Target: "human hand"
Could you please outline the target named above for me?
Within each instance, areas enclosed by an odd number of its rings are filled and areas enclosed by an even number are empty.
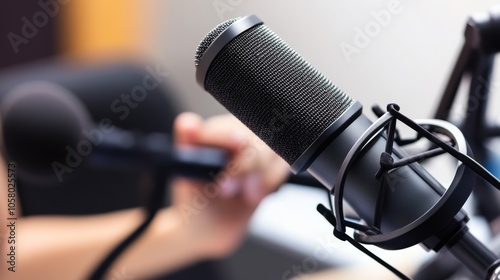
[[[174,132],[177,145],[192,145],[218,147],[226,149],[231,154],[231,158],[225,169],[215,176],[214,182],[203,182],[190,180],[182,178],[176,179],[172,186],[173,204],[184,221],[189,235],[193,236],[193,245],[199,247],[203,255],[207,257],[215,257],[224,256],[233,251],[244,235],[249,219],[259,203],[265,196],[273,191],[283,183],[289,171],[288,164],[276,154],[234,117],[229,115],[212,117],[204,121],[199,116],[192,113],[185,113],[178,116],[174,124]]]

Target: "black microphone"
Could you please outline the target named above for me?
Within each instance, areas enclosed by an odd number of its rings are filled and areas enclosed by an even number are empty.
[[[255,15],[226,21],[215,28],[201,41],[195,54],[196,79],[199,84],[291,165],[294,173],[306,170],[322,183],[330,191],[334,190],[337,175],[349,151],[371,125],[371,121],[361,113],[362,105],[352,99],[314,68],[272,31]],[[498,257],[481,244],[468,232],[466,224],[467,216],[458,205],[446,209],[446,215],[436,216],[421,223],[419,218],[427,214],[440,199],[445,189],[417,163],[393,169],[380,180],[373,176],[380,170],[380,157],[386,146],[386,136],[380,133],[366,148],[352,166],[345,184],[344,197],[366,224],[375,226],[380,234],[356,236],[361,242],[373,244],[386,249],[401,249],[420,243],[429,249],[438,250],[445,245],[466,265],[478,275],[490,275]],[[396,160],[406,156],[405,152],[395,145],[392,156]],[[380,198],[381,188],[390,189]],[[380,210],[378,201],[383,201]],[[376,218],[379,211],[381,219]]]
[[[85,160],[94,165],[152,164],[165,166],[172,175],[213,181],[228,162],[230,156],[225,150],[215,148],[187,146],[173,147],[171,136],[165,133],[144,133],[120,129],[114,125],[110,119],[101,119],[98,124],[94,124],[87,110],[80,100],[63,87],[48,81],[27,82],[14,89],[6,97],[1,107],[4,144],[9,159],[15,161],[25,176],[30,176],[35,180],[61,181]],[[291,176],[287,182],[317,187],[322,185],[307,173]]]

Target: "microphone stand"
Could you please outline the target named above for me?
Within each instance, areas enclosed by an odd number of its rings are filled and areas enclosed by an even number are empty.
[[[487,105],[489,100],[491,75],[494,64],[494,55],[500,51],[498,40],[500,33],[500,11],[496,9],[488,14],[477,14],[468,20],[465,30],[465,41],[460,54],[447,84],[434,118],[446,120],[451,118],[450,113],[455,102],[458,89],[464,75],[470,76],[470,81],[467,106],[463,112],[462,121],[459,126],[472,149],[477,160],[484,165],[488,159],[488,150],[485,143],[493,137],[500,136],[500,127],[489,125],[487,121]],[[489,184],[482,180],[478,180],[473,191],[475,200],[480,202],[476,204],[479,215],[483,216],[490,225],[492,235],[498,234],[498,230],[495,226],[499,219],[500,213],[500,194]],[[446,250],[422,266],[415,275],[415,279],[429,280],[447,278],[461,270],[462,266]]]
[[[483,15],[473,16],[468,20],[465,30],[465,41],[463,47],[447,84],[434,118],[446,120],[451,118],[452,107],[456,99],[458,89],[464,75],[469,75],[471,78],[466,109],[464,119],[459,126],[472,149],[477,160],[481,163],[485,163],[487,159],[487,149],[484,142],[493,137],[500,136],[500,127],[488,126],[486,116],[490,89],[490,85],[495,53],[500,52],[497,40],[500,36],[500,12],[488,14],[487,18]],[[481,203],[477,205],[480,214],[490,223],[500,215],[500,195],[490,185],[480,181],[474,189],[474,195]]]
[[[376,222],[381,220],[381,210],[376,211],[373,225],[359,224],[344,219],[342,205],[344,185],[348,171],[358,156],[383,129],[387,129],[387,134],[383,136],[387,141],[386,151],[381,154],[380,169],[376,176],[381,182],[378,207],[382,208],[385,194],[384,177],[390,170],[411,164],[446,152],[452,155],[468,168],[485,180],[476,186],[474,192],[484,206],[483,214],[491,221],[500,215],[500,204],[496,198],[500,189],[500,182],[477,162],[468,156],[470,147],[462,143],[463,134],[467,137],[471,146],[478,155],[480,162],[484,162],[486,153],[484,143],[487,138],[500,135],[500,128],[486,126],[486,108],[489,91],[489,83],[492,71],[495,53],[500,51],[500,10],[487,16],[473,17],[468,21],[465,33],[465,42],[435,115],[435,119],[448,119],[463,75],[470,72],[472,79],[469,95],[469,106],[475,105],[467,110],[467,117],[462,126],[463,133],[456,133],[445,124],[434,121],[424,121],[417,124],[399,112],[399,107],[393,103],[389,105],[386,114],[380,108],[373,108],[379,118],[363,135],[350,150],[340,169],[332,193],[336,203],[328,209],[322,205],[318,205],[318,210],[334,227],[334,235],[341,240],[348,241],[354,246],[376,260],[402,279],[409,278],[368,251],[360,243],[371,244],[387,249],[397,249],[409,247],[408,239],[415,238],[413,242],[417,240],[427,248],[440,252],[443,247],[478,278],[493,280],[500,280],[500,258],[471,234],[465,224],[469,219],[457,207],[461,208],[473,189],[475,175],[458,169],[451,185],[446,191],[435,190],[441,194],[441,199],[423,215],[410,224],[388,233],[381,233]],[[423,136],[439,147],[413,156],[401,157],[393,150],[392,143],[404,144],[419,141]],[[415,139],[402,141],[399,137],[395,125],[397,119],[419,133]],[[431,131],[448,136],[455,147],[437,138]],[[345,233],[346,226],[355,229],[354,239]],[[437,224],[442,229],[434,230],[431,237],[427,236]],[[400,159],[396,160],[391,156],[394,152]],[[434,274],[440,273],[434,270]]]

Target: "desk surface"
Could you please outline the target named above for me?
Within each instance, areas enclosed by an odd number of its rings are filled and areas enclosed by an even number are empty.
[[[337,267],[342,266],[347,270],[336,270],[327,274],[319,273],[318,280],[325,275],[329,275],[330,279],[342,279],[340,275],[355,273],[360,276],[345,279],[363,279],[364,271],[371,271],[384,276],[386,270],[371,259],[353,247],[349,243],[338,240],[332,234],[332,226],[327,223],[322,216],[315,211],[318,203],[327,204],[326,192],[319,189],[314,189],[301,186],[288,184],[266,198],[256,212],[251,221],[250,230],[252,235],[270,242],[278,246],[282,246],[303,255],[305,259],[309,257],[326,264]],[[407,272],[411,272],[424,261],[434,255],[434,252],[426,252],[421,246],[417,245],[407,249],[395,251],[388,251],[372,246],[367,246],[370,250],[389,263]],[[486,227],[483,221],[474,217],[469,223],[471,230],[479,239],[487,240],[488,236]],[[330,278],[334,275],[339,275],[338,278]]]

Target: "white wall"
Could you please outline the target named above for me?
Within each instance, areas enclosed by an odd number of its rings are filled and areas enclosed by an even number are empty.
[[[155,38],[150,49],[154,59],[165,64],[183,94],[182,99],[188,104],[188,108],[205,116],[224,111],[209,95],[202,91],[195,82],[193,59],[197,45],[207,32],[221,22],[229,18],[256,13],[272,29],[335,83],[365,106],[366,113],[374,102],[384,106],[390,102],[400,103],[404,113],[416,118],[431,117],[463,42],[463,32],[466,20],[470,14],[490,8],[498,1],[414,1],[402,0],[398,1],[401,13],[392,15],[390,23],[381,29],[359,53],[350,56],[350,63],[346,58],[340,47],[342,43],[354,45],[355,28],[363,29],[374,20],[372,13],[388,8],[389,3],[396,0],[335,1],[275,0],[271,1],[257,0],[219,0],[199,1],[171,0],[167,1],[155,0],[150,3],[154,19],[153,33]],[[500,91],[500,86],[496,86],[496,92]]]

